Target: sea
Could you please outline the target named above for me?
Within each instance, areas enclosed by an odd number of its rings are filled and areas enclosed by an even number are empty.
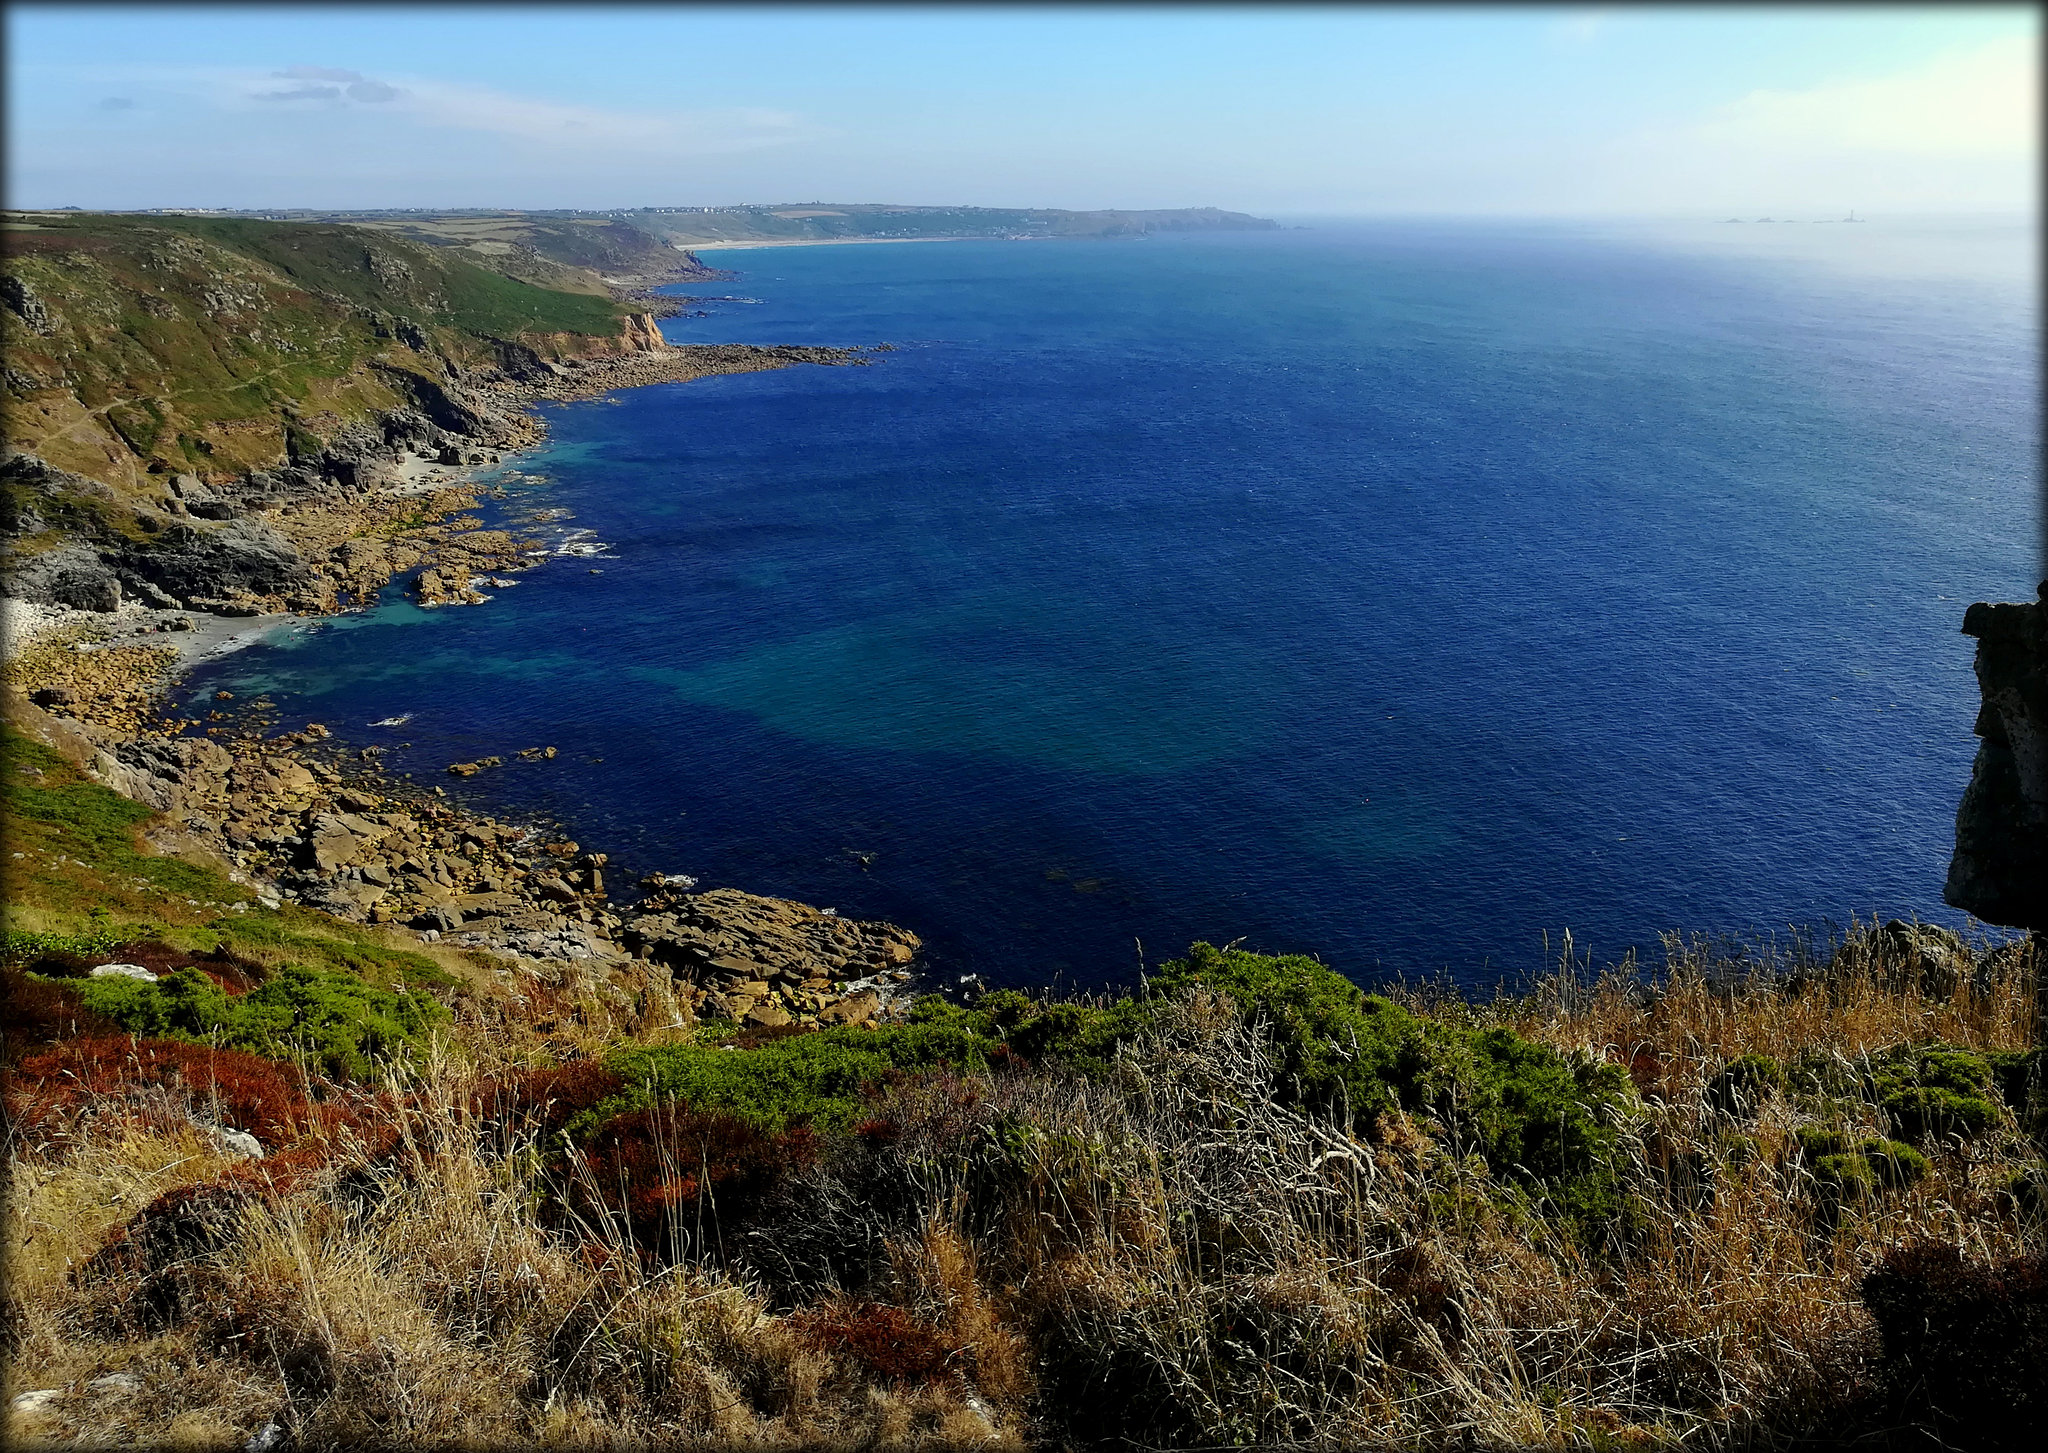
[[[259,696],[479,808],[548,819],[609,858],[615,887],[654,870],[896,922],[922,935],[934,980],[1084,989],[1125,984],[1198,940],[1316,957],[1362,983],[1439,978],[1478,992],[1557,962],[1567,932],[1584,963],[1658,962],[1671,934],[1767,946],[1891,915],[1960,926],[1940,898],[1979,705],[1962,613],[1976,599],[2032,599],[2041,576],[2038,237],[2033,218],[1870,219],[1859,223],[1290,221],[1282,230],[1105,240],[788,247],[708,253],[735,278],[668,289],[703,300],[661,326],[671,341],[889,346],[862,365],[726,375],[545,408],[551,440],[499,469],[485,519],[537,539],[550,557],[480,606],[419,610],[395,584],[364,610],[278,635],[188,677],[190,702]],[[484,754],[508,763],[465,780],[444,768]]]

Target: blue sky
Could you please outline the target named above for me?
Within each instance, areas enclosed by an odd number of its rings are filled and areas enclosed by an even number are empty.
[[[7,9],[8,198],[16,206],[634,206],[826,200],[1078,207],[1215,205],[1267,214],[1666,215],[2032,209],[2038,163],[2039,14],[2035,7],[1301,7],[740,7],[16,6]]]

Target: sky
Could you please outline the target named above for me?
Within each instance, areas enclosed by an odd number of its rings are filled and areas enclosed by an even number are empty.
[[[1268,215],[1652,216],[2033,211],[2038,197],[2040,13],[2035,6],[1624,6],[1611,9],[1457,6],[1145,7],[368,5],[96,6],[69,3],[6,8],[6,204],[31,207],[633,207],[829,201],[1084,208],[1216,206]]]

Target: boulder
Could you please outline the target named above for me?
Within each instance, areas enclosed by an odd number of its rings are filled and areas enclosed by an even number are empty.
[[[260,1142],[251,1133],[222,1127],[206,1127],[206,1135],[209,1142],[222,1153],[244,1158],[261,1159],[265,1153]]]
[[[819,1011],[818,1018],[820,1024],[829,1026],[858,1024],[873,1021],[880,1008],[880,998],[871,991],[864,990]]]
[[[920,941],[910,932],[886,923],[853,921],[809,905],[722,888],[694,894],[668,891],[665,882],[649,898],[643,911],[629,919],[623,932],[626,948],[668,966],[681,977],[762,980],[779,977],[788,982],[834,978],[836,969],[847,962],[907,963],[913,959]]]

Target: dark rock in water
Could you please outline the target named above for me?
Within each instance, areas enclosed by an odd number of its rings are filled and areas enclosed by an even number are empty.
[[[2038,603],[1975,603],[1967,611],[1962,632],[1978,639],[1975,666],[1983,701],[1974,729],[1982,741],[1958,811],[1955,848],[1944,891],[1945,901],[1989,923],[2048,932],[2048,580]]]

